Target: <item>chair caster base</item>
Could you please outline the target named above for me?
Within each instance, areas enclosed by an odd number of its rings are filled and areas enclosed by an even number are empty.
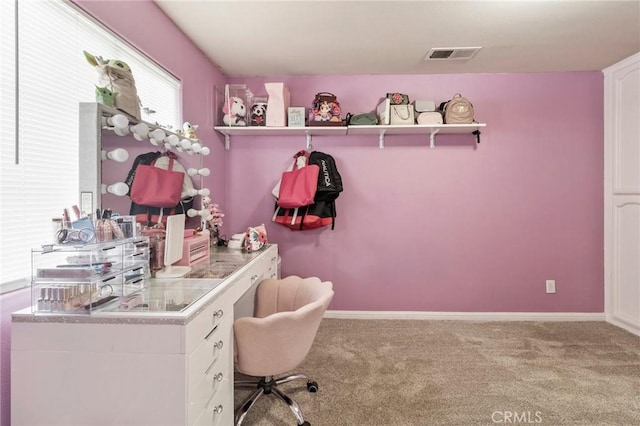
[[[308,381],[307,383],[307,387],[308,391],[312,393],[316,393],[318,390],[318,383],[314,381]]]

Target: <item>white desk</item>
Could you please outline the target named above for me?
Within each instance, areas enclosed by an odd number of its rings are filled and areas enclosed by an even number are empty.
[[[33,315],[30,308],[13,314],[12,331],[12,376],[11,395],[12,425],[122,425],[228,425],[233,423],[233,316],[251,315],[250,306],[257,283],[266,278],[277,277],[277,246],[273,245],[258,253],[245,254],[239,252],[218,256],[212,253],[212,261],[208,267],[194,272],[199,278],[177,280],[152,280],[141,296],[148,306],[125,310],[115,305],[89,315]],[[226,275],[234,258],[237,263],[226,278],[214,278],[219,274]],[[247,306],[233,306],[240,300],[247,300]]]

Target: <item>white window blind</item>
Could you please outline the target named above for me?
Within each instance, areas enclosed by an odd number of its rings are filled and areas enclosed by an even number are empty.
[[[142,106],[157,111],[153,116],[142,116],[145,120],[167,124],[181,123],[180,81],[71,5],[60,0],[45,1],[0,1],[2,74],[0,82],[1,123],[0,178],[0,286],[11,282],[22,281],[30,275],[30,249],[52,241],[52,217],[59,217],[63,209],[78,203],[78,130],[79,102],[95,102],[96,70],[86,62],[83,50],[107,59],[114,58],[121,59],[131,67]]]

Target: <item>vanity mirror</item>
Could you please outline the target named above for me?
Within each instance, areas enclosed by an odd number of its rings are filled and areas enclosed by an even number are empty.
[[[199,194],[210,191],[204,187],[204,178],[208,173],[188,173],[187,170],[208,170],[203,164],[203,156],[209,154],[209,149],[198,142],[153,124],[138,120],[122,112],[98,103],[80,103],[79,138],[80,208],[83,214],[92,215],[97,210],[109,209],[121,215],[129,215],[132,203],[128,195],[131,179],[127,179],[134,165],[141,155],[156,156],[161,152],[171,153],[184,170],[186,183],[183,185],[184,201],[193,200],[189,205],[200,206]]]

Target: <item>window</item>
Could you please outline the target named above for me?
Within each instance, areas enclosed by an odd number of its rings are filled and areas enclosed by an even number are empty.
[[[52,241],[52,217],[60,217],[63,209],[79,203],[78,130],[79,102],[95,102],[96,71],[86,61],[82,50],[107,58],[119,58],[130,65],[142,105],[158,112],[150,118],[143,115],[144,120],[163,123],[181,123],[180,82],[165,70],[67,2],[52,0],[48,1],[0,1],[0,45],[3,62],[0,81],[0,280],[0,293],[11,287],[23,285],[30,274],[30,249]]]

